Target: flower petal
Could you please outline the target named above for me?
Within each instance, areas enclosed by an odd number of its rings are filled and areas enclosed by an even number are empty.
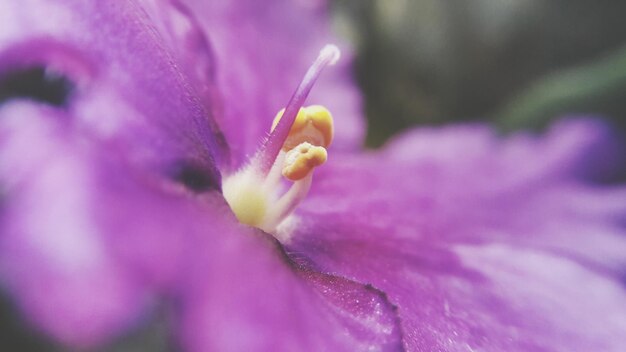
[[[359,156],[336,156],[323,168],[318,171],[311,193],[301,208],[309,215],[329,217],[324,223],[345,217],[348,221],[363,222],[368,219],[379,228],[402,228],[408,237],[417,232],[421,239],[442,242],[504,241],[536,246],[556,251],[566,251],[580,260],[591,261],[606,268],[621,268],[626,262],[620,218],[626,210],[625,190],[596,187],[580,181],[587,167],[620,159],[615,150],[608,150],[604,147],[612,141],[607,129],[592,121],[576,120],[556,126],[542,139],[519,133],[507,140],[500,140],[485,127],[452,127],[440,130],[416,130],[398,138],[383,151]],[[334,214],[350,214],[338,217]]]
[[[223,113],[219,122],[233,151],[236,166],[242,162],[246,156],[252,155],[269,132],[274,116],[288,101],[308,67],[317,56],[320,49],[327,43],[334,43],[338,40],[330,34],[326,14],[325,1],[298,1],[280,0],[259,2],[254,0],[232,1],[213,1],[181,0],[190,10],[207,34],[214,49],[218,67],[217,82],[223,97]],[[350,77],[350,51],[343,46],[344,57],[337,66],[331,68],[320,78],[309,99],[310,103],[326,105],[336,117],[337,132],[333,148],[344,149],[353,149],[361,143],[364,132],[364,123],[361,119],[359,95]]]
[[[205,220],[205,214],[215,210],[202,199],[224,199],[215,189],[198,194],[174,180],[132,166],[134,161],[115,143],[106,143],[89,135],[75,123],[77,119],[73,114],[58,108],[21,101],[4,104],[0,111],[0,183],[2,191],[0,223],[0,282],[25,314],[26,320],[45,333],[73,348],[91,347],[107,342],[139,324],[164,294],[174,291],[188,256],[199,238],[212,234],[212,223]]]
[[[220,154],[219,135],[209,127],[211,117],[182,73],[164,41],[135,2],[110,3],[71,1],[53,2],[29,0],[1,2],[0,21],[3,25],[0,41],[0,187],[2,205],[0,212],[0,280],[33,324],[62,342],[75,346],[90,346],[105,341],[137,323],[156,293],[173,281],[185,243],[185,214],[190,193],[185,188],[202,193],[219,188],[219,174],[214,160]]]
[[[93,194],[99,191],[94,174],[99,175],[97,169],[103,166],[86,157],[87,153],[80,140],[70,139],[58,122],[67,122],[68,116],[49,107],[36,108],[21,104],[12,104],[1,109],[0,146],[0,182],[3,190],[1,219],[0,264],[3,285],[11,292],[30,320],[48,333],[67,343],[83,346],[98,342],[130,325],[131,320],[145,307],[146,290],[110,255],[105,234],[110,228],[98,226],[95,216],[110,204],[101,202],[102,198]]]
[[[623,350],[626,341],[620,332],[626,325],[626,293],[620,283],[626,268],[626,240],[623,219],[626,212],[626,189],[604,189],[581,182],[581,166],[595,161],[589,153],[595,148],[599,151],[607,137],[606,130],[591,122],[578,121],[559,125],[541,140],[522,134],[502,142],[486,129],[474,127],[416,131],[398,139],[383,151],[360,156],[337,156],[318,172],[310,195],[288,227],[291,231],[287,244],[290,252],[316,269],[372,285],[386,292],[391,302],[398,306],[408,350],[562,351]]]
[[[135,2],[126,1],[115,3],[72,1],[51,2],[39,0],[5,1],[0,6],[0,21],[4,25],[0,36],[0,85],[7,98],[33,98],[13,91],[15,87],[7,86],[6,78],[24,71],[39,69],[46,73],[45,80],[52,76],[61,76],[69,82],[71,89],[63,106],[74,112],[80,124],[97,138],[122,140],[140,164],[162,172],[174,162],[181,159],[193,159],[211,171],[216,179],[220,177],[214,162],[224,151],[210,113],[198,98],[198,93],[189,82],[188,78],[179,68],[174,55],[167,49],[171,47],[155,28],[146,14]],[[31,86],[37,87],[37,82],[31,82]]]
[[[197,246],[200,252],[193,256],[194,262],[189,269],[182,301],[182,316],[181,337],[184,351],[293,351],[305,350],[326,351],[396,351],[401,349],[401,337],[395,310],[387,301],[385,296],[375,289],[340,278],[294,268],[277,244],[267,235],[238,224],[225,206],[225,215],[213,212],[214,216],[208,215],[216,235],[206,238],[205,244]]]

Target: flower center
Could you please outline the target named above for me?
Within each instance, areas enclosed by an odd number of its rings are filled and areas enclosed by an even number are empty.
[[[303,107],[305,100],[321,72],[326,66],[334,64],[339,58],[339,49],[333,45],[327,45],[321,51],[317,59],[308,70],[286,107],[278,113],[273,122],[269,136],[254,155],[243,168],[224,179],[223,192],[225,198],[240,222],[259,228],[267,232],[275,233],[277,228],[296,208],[306,196],[310,188],[314,168],[325,163],[327,159],[327,148],[331,143],[333,135],[333,120],[329,110],[319,105]]]

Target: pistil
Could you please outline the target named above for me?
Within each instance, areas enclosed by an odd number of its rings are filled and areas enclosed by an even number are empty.
[[[270,135],[246,166],[237,172],[225,178],[223,186],[223,194],[239,221],[245,224],[257,227],[274,234],[278,226],[289,217],[306,196],[311,186],[313,170],[327,161],[327,148],[332,141],[333,129],[333,121],[330,112],[322,106],[317,105],[304,108],[302,107],[315,82],[324,68],[335,63],[340,56],[339,49],[333,45],[327,45],[320,52],[318,57],[309,69],[287,105],[275,118]],[[285,185],[288,181],[293,184],[285,192]]]
[[[329,44],[324,47],[320,52],[319,56],[308,70],[300,84],[292,96],[285,109],[282,117],[258,152],[255,158],[262,173],[267,174],[271,169],[273,164],[284,144],[288,136],[292,126],[298,114],[316,81],[324,68],[329,65],[333,65],[340,59],[340,51],[335,45]]]

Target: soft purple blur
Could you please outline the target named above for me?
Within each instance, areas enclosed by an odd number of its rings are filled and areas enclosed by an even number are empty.
[[[312,191],[299,210],[281,228],[281,244],[270,234],[239,224],[221,195],[219,183],[252,154],[266,134],[275,113],[282,107],[322,45],[332,41],[323,1],[149,1],[91,2],[76,1],[10,0],[0,5],[0,77],[41,67],[73,84],[61,105],[16,95],[0,104],[0,282],[32,327],[73,349],[100,346],[120,338],[145,323],[155,309],[166,307],[175,344],[189,351],[289,351],[295,350],[468,351],[622,351],[626,346],[626,294],[624,290],[626,190],[623,186],[601,186],[592,182],[621,160],[609,130],[596,120],[578,119],[558,124],[542,136],[521,133],[503,139],[483,125],[409,130],[379,151],[358,151],[364,128],[357,90],[348,75],[350,56],[318,83],[309,101],[330,107],[337,119],[337,137],[328,162],[316,172]]]

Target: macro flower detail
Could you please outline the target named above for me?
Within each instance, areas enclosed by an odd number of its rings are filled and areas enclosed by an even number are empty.
[[[594,176],[620,166],[621,152],[609,130],[598,121],[581,118],[561,122],[540,136],[523,132],[504,138],[481,124],[413,130],[403,133],[378,150],[359,150],[364,124],[359,117],[359,97],[346,75],[350,55],[317,80],[322,69],[337,60],[338,48],[324,45],[336,41],[327,28],[324,1],[238,1],[160,0],[105,2],[28,0],[0,4],[0,23],[9,23],[0,35],[0,282],[29,324],[66,347],[79,349],[104,346],[144,324],[157,311],[166,311],[173,345],[185,351],[622,351],[626,345],[626,293],[622,279],[626,263],[626,187],[598,184],[586,171],[593,167]],[[289,99],[302,73],[306,76]],[[306,70],[321,48],[318,59]]]
[[[339,58],[339,49],[333,45],[327,45],[322,49],[318,58],[310,68],[285,109],[281,110],[273,122],[271,132],[259,150],[243,168],[225,180],[223,189],[225,198],[237,217],[242,223],[260,228],[270,233],[276,233],[277,228],[295,209],[306,196],[311,186],[313,169],[327,161],[327,148],[332,140],[333,134],[333,120],[329,111],[321,106],[301,108],[323,68],[336,62]],[[285,194],[279,197],[275,194],[281,186],[280,175],[293,183]]]

